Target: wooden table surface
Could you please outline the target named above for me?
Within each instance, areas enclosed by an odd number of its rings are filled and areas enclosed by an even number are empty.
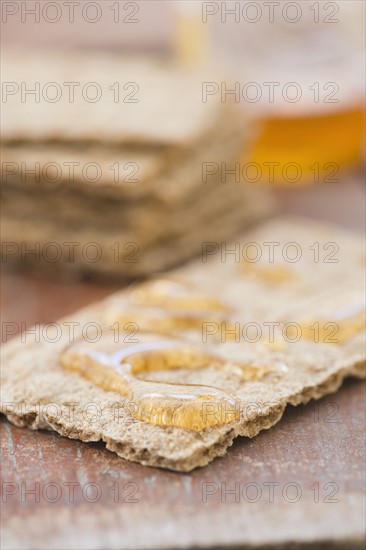
[[[303,407],[289,407],[280,423],[252,440],[240,438],[226,456],[190,474],[179,474],[141,466],[119,458],[99,444],[86,444],[64,438],[52,433],[16,428],[3,419],[1,424],[2,472],[2,549],[87,549],[220,548],[307,548],[315,542],[314,548],[364,548],[365,512],[364,485],[364,449],[365,395],[363,382],[348,380],[337,393]],[[19,329],[37,322],[50,322],[112,292],[117,287],[88,283],[62,283],[4,271],[2,285],[2,322],[16,322]],[[295,191],[278,191],[283,211],[308,215],[337,222],[341,225],[359,230],[364,228],[364,189],[359,176],[339,184]]]

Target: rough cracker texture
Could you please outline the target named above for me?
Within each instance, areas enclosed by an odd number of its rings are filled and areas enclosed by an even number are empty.
[[[247,115],[238,105],[222,102],[219,93],[203,101],[202,86],[205,81],[219,81],[216,68],[205,72],[180,68],[168,61],[141,58],[127,59],[112,53],[87,54],[80,52],[53,53],[5,51],[2,69],[5,80],[19,86],[18,92],[7,95],[2,120],[2,150],[1,198],[4,210],[1,222],[1,232],[5,246],[2,250],[2,261],[18,270],[40,271],[59,278],[98,278],[124,281],[146,276],[157,271],[173,268],[199,254],[202,240],[225,240],[274,211],[273,199],[267,189],[239,184],[234,176],[225,177],[219,168],[221,164],[229,170],[233,169],[250,137]],[[77,82],[74,101],[70,101],[64,85],[60,101],[50,102],[45,87],[50,83]],[[129,85],[117,103],[110,87],[117,81],[121,87],[132,81],[139,87],[136,97],[126,101],[125,95],[131,92]],[[89,103],[82,94],[85,84],[95,81],[102,91],[100,100]],[[22,92],[22,83],[30,90],[37,81],[40,87],[40,102]],[[98,261],[90,260],[87,253],[90,243],[96,243]],[[48,256],[50,243],[59,243],[55,261]],[[205,163],[216,163],[207,181],[203,175]],[[92,169],[84,173],[84,168],[91,163],[99,167],[99,173]],[[71,254],[66,243],[75,245]],[[31,173],[38,165],[37,176]]]
[[[271,350],[263,339],[254,344],[241,337],[239,342],[229,341],[222,343],[216,334],[203,344],[201,330],[174,331],[171,336],[225,359],[225,365],[219,368],[213,365],[203,370],[181,369],[151,373],[149,379],[186,383],[213,385],[231,394],[240,402],[241,416],[238,422],[198,433],[182,429],[155,426],[132,419],[124,406],[126,400],[116,393],[103,391],[77,374],[64,371],[58,363],[59,355],[69,344],[69,335],[63,330],[59,342],[32,342],[29,334],[24,344],[19,337],[4,346],[2,365],[2,410],[14,424],[35,429],[52,429],[65,436],[86,441],[103,440],[108,448],[124,458],[148,465],[183,471],[206,465],[215,457],[223,455],[238,435],[253,437],[262,429],[267,429],[279,421],[287,404],[305,403],[337,390],[346,376],[364,377],[365,357],[365,334],[361,330],[343,344],[317,343],[302,338],[296,343],[284,343],[283,347]],[[243,324],[251,322],[299,322],[305,319],[319,320],[323,312],[327,321],[336,321],[336,311],[353,304],[362,305],[364,298],[364,242],[358,235],[350,234],[333,227],[299,219],[282,219],[263,225],[257,232],[244,235],[237,241],[242,251],[246,243],[256,242],[264,249],[264,242],[277,242],[280,255],[275,254],[275,264],[283,266],[282,253],[284,244],[295,241],[301,248],[302,256],[298,262],[284,265],[295,275],[292,282],[272,284],[242,272],[242,264],[231,254],[224,263],[219,255],[206,263],[196,262],[168,276],[190,285],[198,291],[218,298],[231,308],[231,320]],[[141,318],[141,327],[149,309],[131,305],[131,292],[124,291],[78,312],[72,317],[59,321],[61,327],[68,321],[77,322],[74,339],[81,338],[81,328],[91,321],[99,323],[109,330],[113,310],[130,312],[132,321]],[[241,370],[232,365],[236,361],[254,364],[268,364],[287,367],[287,373],[277,368],[258,381],[244,381]],[[320,262],[314,262],[313,243],[320,243]],[[87,417],[85,406],[91,403],[100,411],[99,416],[89,412]],[[116,403],[120,404],[119,415],[116,420]],[[137,335],[143,342],[144,334],[141,329]]]
[[[153,144],[190,146],[215,128],[219,114],[220,94],[210,97],[208,102],[202,102],[202,82],[217,80],[217,71],[183,70],[169,61],[164,63],[153,59],[143,58],[125,58],[117,54],[96,52],[92,55],[78,51],[45,53],[10,50],[2,52],[2,76],[5,82],[14,82],[20,93],[8,93],[2,119],[2,138],[4,142],[29,141],[88,142],[119,144]],[[26,90],[34,89],[39,82],[40,95],[38,103],[31,94],[26,95],[22,83],[26,84]],[[77,83],[73,98],[64,82]],[[96,83],[98,89],[92,86],[88,88],[89,83]],[[48,87],[49,83],[56,83],[57,87]]]
[[[204,162],[215,162],[218,168],[223,162],[229,169],[233,167],[242,150],[244,141],[248,138],[245,117],[233,107],[222,107],[220,129],[189,151],[173,152],[163,148],[125,147],[120,151],[104,146],[70,146],[30,144],[3,146],[2,153],[4,170],[1,191],[4,213],[1,223],[2,238],[5,243],[14,243],[13,247],[3,249],[3,260],[19,269],[41,270],[55,276],[98,277],[121,280],[150,274],[155,271],[171,268],[199,253],[204,240],[226,240],[243,228],[264,217],[273,210],[274,204],[269,191],[258,186],[239,184],[230,175],[223,183],[220,169],[205,181],[202,175]],[[23,181],[21,168],[11,175],[11,162],[19,167],[23,162],[32,167],[38,161],[41,167],[56,162],[62,167],[71,161],[79,163],[74,182],[64,179],[57,183],[35,180],[31,175]],[[127,161],[136,163],[139,167],[136,183],[114,182],[110,168],[117,160],[122,167]],[[64,243],[77,243],[72,260],[65,246],[61,246],[61,254],[57,262],[48,261],[47,254],[23,254],[22,250],[46,250],[49,242]],[[82,180],[82,168],[89,162],[97,162],[102,168],[102,179],[94,184]],[[99,262],[88,261],[83,252],[84,247],[93,242],[97,243],[102,253]],[[116,262],[116,242],[120,245],[121,252]],[[126,243],[136,243],[124,252]],[[134,251],[139,250],[132,258],[127,254]]]

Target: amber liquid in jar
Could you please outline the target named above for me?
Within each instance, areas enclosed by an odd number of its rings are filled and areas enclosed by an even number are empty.
[[[269,116],[258,120],[259,132],[250,152],[244,150],[242,160],[246,163],[254,163],[258,166],[257,170],[261,174],[260,183],[289,186],[327,183],[331,184],[339,182],[342,174],[347,168],[361,162],[365,131],[365,110],[362,105],[356,105],[346,110],[326,112],[321,115],[313,115],[294,117]],[[257,176],[248,174],[247,182],[255,181]]]

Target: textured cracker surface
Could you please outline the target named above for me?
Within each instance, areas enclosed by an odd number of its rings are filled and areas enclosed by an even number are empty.
[[[66,372],[58,364],[59,355],[69,344],[69,331],[63,330],[60,340],[54,343],[15,339],[4,346],[2,364],[2,410],[13,423],[35,429],[40,428],[52,429],[65,436],[86,441],[104,440],[108,448],[122,457],[149,465],[185,471],[204,465],[224,453],[237,435],[253,437],[261,430],[271,427],[280,419],[287,403],[300,404],[337,390],[346,376],[364,377],[365,347],[364,332],[358,332],[343,344],[311,342],[302,338],[296,343],[287,342],[275,349],[268,347],[263,339],[256,343],[243,339],[222,343],[218,337],[211,337],[203,344],[201,330],[177,331],[169,335],[220,357],[226,361],[225,367],[211,367],[198,371],[183,369],[154,373],[150,379],[215,386],[231,394],[240,403],[241,417],[239,422],[198,433],[183,429],[158,427],[132,419],[124,407],[125,401],[119,394],[102,390],[78,375]],[[255,322],[262,326],[264,322],[299,322],[304,319],[318,320],[324,312],[327,320],[335,320],[337,311],[354,304],[362,304],[364,293],[364,244],[359,236],[301,219],[276,220],[237,240],[242,251],[246,243],[256,242],[264,249],[264,242],[279,243],[279,251],[290,242],[299,244],[302,252],[301,261],[285,264],[295,276],[291,282],[272,284],[244,273],[235,255],[228,255],[225,263],[219,254],[207,263],[197,262],[169,275],[173,279],[192,286],[196,291],[218,298],[231,309],[231,320],[242,325]],[[77,323],[74,338],[80,338],[85,323],[96,322],[108,329],[113,310],[131,312],[131,319],[143,319],[148,310],[131,305],[129,292],[124,291],[78,312],[74,316],[60,321],[60,327],[71,321]],[[285,372],[279,368],[258,381],[244,381],[240,370],[232,366],[235,361],[257,364],[268,364],[288,367]],[[327,259],[338,259],[337,263],[325,262],[323,247],[334,243],[327,255],[337,246],[337,253]],[[321,261],[314,263],[313,243],[320,243]],[[116,420],[116,403],[122,405]],[[143,342],[144,334],[141,329],[137,335]],[[93,402],[92,414],[86,407]],[[226,247],[233,250],[235,242]]]
[[[203,163],[213,161],[232,167],[242,151],[243,144],[249,137],[245,117],[232,106],[223,106],[216,132],[202,140],[198,146],[177,153],[162,147],[121,147],[121,149],[98,145],[61,146],[54,144],[5,145],[2,149],[3,166],[9,171],[3,174],[1,189],[4,212],[1,222],[3,242],[16,243],[13,251],[6,256],[6,261],[19,268],[47,272],[57,276],[90,276],[122,280],[174,267],[200,253],[202,240],[227,240],[240,230],[267,215],[275,207],[269,191],[258,186],[239,184],[232,178],[222,183],[220,170],[203,181]],[[42,168],[49,163],[59,163],[62,178],[60,182],[38,181],[31,175],[23,179],[22,163],[33,167],[37,161]],[[64,246],[58,262],[46,262],[43,255],[22,254],[22,246],[27,250],[47,249],[49,241],[60,243],[77,242],[72,263]],[[121,167],[134,163],[138,168],[135,184],[127,181],[114,182],[111,167],[118,161],[122,177],[125,173]],[[98,163],[103,177],[95,184],[82,179],[82,168],[90,162]],[[102,252],[101,262],[86,261],[82,247],[96,241]],[[132,261],[124,261],[125,254],[116,262],[114,243],[120,243],[121,252],[127,243],[134,243],[128,252],[139,249]],[[65,167],[70,161],[79,163],[71,182]],[[10,175],[12,162],[19,168]]]
[[[201,71],[181,70],[170,63],[163,63],[147,59],[128,59],[109,53],[56,52],[49,54],[42,52],[35,54],[9,50],[3,54],[2,71],[4,81],[13,82],[21,88],[21,82],[27,82],[27,89],[33,89],[39,82],[40,102],[34,101],[34,96],[28,95],[23,102],[21,93],[9,94],[2,118],[2,138],[4,142],[24,140],[31,141],[83,141],[132,144],[171,144],[179,146],[186,146],[199,139],[215,127],[218,113],[219,93],[204,104],[201,98],[202,92],[202,82],[212,80],[212,75],[204,75]],[[69,95],[69,90],[64,82],[77,83],[73,97]],[[59,88],[48,88],[49,83],[55,83]],[[96,83],[97,87],[88,87],[91,83]]]

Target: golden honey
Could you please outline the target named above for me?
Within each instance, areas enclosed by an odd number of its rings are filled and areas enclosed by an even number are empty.
[[[107,391],[117,392],[135,406],[130,409],[130,414],[139,420],[160,426],[169,426],[198,431],[213,427],[232,423],[240,419],[240,411],[238,404],[232,396],[216,387],[198,384],[184,384],[142,379],[138,375],[175,369],[204,369],[208,367],[223,368],[226,363],[222,358],[207,354],[184,343],[168,339],[164,340],[145,334],[143,338],[144,342],[132,345],[117,343],[105,336],[97,348],[94,344],[79,343],[71,346],[62,356],[60,361],[63,368],[76,372],[91,382]],[[260,380],[270,372],[277,370],[273,366],[264,364],[234,363],[231,367],[240,369],[243,382]]]
[[[200,330],[205,322],[213,322],[220,323],[225,320],[227,313],[230,309],[227,305],[211,296],[201,294],[185,283],[166,279],[159,279],[146,283],[140,284],[132,288],[129,295],[130,306],[116,304],[107,311],[106,316],[107,322],[118,323],[121,331],[125,325],[132,322],[138,325],[139,331],[157,333],[168,335],[181,331]]]
[[[333,184],[341,181],[344,171],[364,161],[365,123],[365,109],[362,84],[364,32],[359,22],[364,21],[364,2],[343,1],[339,19],[335,14],[339,6],[334,2],[302,2],[300,19],[290,20],[282,10],[281,2],[273,3],[271,15],[268,10],[270,2],[264,2],[252,19],[245,10],[244,2],[205,2],[200,13],[199,2],[175,2],[176,19],[175,48],[177,58],[184,64],[197,65],[205,60],[207,68],[213,64],[222,65],[223,74],[231,77],[229,82],[221,82],[221,101],[226,101],[225,89],[230,90],[229,98],[243,106],[254,121],[254,140],[249,151],[247,143],[243,146],[242,164],[254,163],[254,177],[242,179],[249,182],[292,187],[314,184]],[[293,84],[299,89],[299,96],[294,102],[287,97],[284,89]],[[244,90],[252,84],[259,90],[257,98],[248,97]],[[270,95],[266,87],[272,84],[280,87]],[[334,16],[326,12],[334,9]]]
[[[264,265],[246,261],[246,260],[241,263],[241,269],[244,274],[256,279],[259,279],[264,282],[268,284],[279,284],[291,282],[296,281],[298,277],[294,270],[286,266],[276,265]]]
[[[352,108],[345,110],[326,112],[319,116],[277,117],[267,118],[262,121],[260,134],[248,158],[248,151],[243,152],[243,162],[254,162],[261,170],[261,182],[272,184],[292,186],[296,185],[324,183],[330,184],[339,182],[342,175],[340,170],[361,162],[365,133],[365,110],[363,105],[357,105]]]
[[[354,336],[366,328],[366,320],[364,307],[358,304],[353,304],[325,316],[323,314],[317,318],[305,319],[299,323],[303,338],[315,342],[339,344],[343,344],[349,340]]]
[[[240,411],[233,397],[216,387],[201,385],[168,383],[142,380],[136,375],[149,372],[181,368],[202,369],[211,366],[223,364],[223,360],[183,346],[171,340],[153,340],[145,343],[124,346],[111,353],[100,352],[86,344],[77,344],[68,349],[60,359],[64,368],[77,372],[84,377],[103,389],[119,393],[135,406],[130,411],[132,415],[142,421],[161,426],[170,426],[199,431],[216,426],[231,423],[238,420]]]
[[[187,284],[177,281],[165,279],[158,279],[137,286],[130,292],[130,300],[132,304],[153,307],[158,307],[171,310],[188,311],[192,312],[197,311],[226,311],[230,309],[219,300],[211,296],[203,295],[197,292]]]
[[[261,379],[268,374],[285,372],[285,369],[281,367],[276,365],[263,362],[264,363],[257,363],[253,364],[249,363],[240,363],[239,366],[242,372],[242,380],[247,382],[248,381],[257,381]]]
[[[170,312],[162,309],[158,310],[154,308],[147,310],[131,310],[127,312],[126,310],[118,310],[115,308],[107,314],[108,321],[119,323],[121,331],[125,325],[132,322],[137,324],[140,331],[158,333],[168,335],[175,332],[190,330],[202,330],[203,323],[208,322],[214,322],[219,323],[223,320],[215,316],[211,316],[210,313],[202,312],[180,314],[174,311]]]

